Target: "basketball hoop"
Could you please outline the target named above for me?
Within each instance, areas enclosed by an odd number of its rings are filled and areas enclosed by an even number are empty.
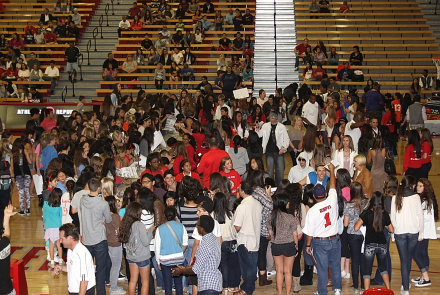
[[[437,80],[440,80],[440,56],[436,56],[438,57],[433,57],[432,60],[435,65],[436,65],[437,69]]]

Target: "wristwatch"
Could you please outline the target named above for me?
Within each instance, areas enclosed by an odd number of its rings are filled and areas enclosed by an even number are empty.
[[[306,247],[311,247],[311,245],[307,245],[304,247],[308,248]]]

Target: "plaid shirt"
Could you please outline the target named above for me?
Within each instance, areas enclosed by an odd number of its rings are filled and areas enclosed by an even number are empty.
[[[269,215],[271,212],[273,207],[273,203],[270,197],[267,193],[266,190],[260,187],[258,187],[254,189],[252,196],[252,197],[258,201],[259,201],[262,206],[262,211],[261,230],[260,235],[266,238],[270,236],[269,233],[267,226],[267,222]]]
[[[218,268],[221,260],[221,245],[219,239],[211,232],[203,237],[197,249],[195,257],[195,263],[192,269],[197,276],[198,282],[198,291],[212,290],[222,292],[222,275]]]

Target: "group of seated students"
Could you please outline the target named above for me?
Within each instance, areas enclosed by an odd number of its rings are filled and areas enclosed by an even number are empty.
[[[330,13],[330,2],[326,0],[320,0],[317,4],[316,0],[312,0],[312,1],[309,5],[309,9],[308,9],[310,14],[325,13]],[[346,14],[350,12],[350,7],[347,2],[348,1],[343,1],[343,5],[340,7],[339,12],[345,14],[346,19],[347,18]],[[316,15],[311,15],[310,17],[311,19],[319,17]]]
[[[408,95],[383,98],[377,83],[361,99],[353,92],[343,97],[311,95],[309,87],[293,84],[267,97],[264,89],[253,99],[228,100],[223,94],[197,92],[195,97],[183,90],[178,98],[175,94],[153,95],[140,90],[136,98],[121,95],[120,85],[116,84],[113,93],[105,98],[99,112],[85,111],[85,98],[81,97],[77,107],[67,119],[60,115],[55,118],[53,108],[31,109],[31,117],[20,137],[14,140],[10,132],[3,130],[0,148],[1,157],[9,159],[19,194],[20,215],[31,215],[30,194],[34,193],[32,174],[42,175],[47,185],[39,199],[44,211],[45,228],[50,266],[65,265],[57,229],[63,224],[71,223],[80,230],[84,243],[96,255],[96,289],[102,291],[108,283],[112,294],[125,294],[117,284],[123,255],[130,294],[134,294],[135,285],[142,280],[141,294],[145,295],[155,284],[149,275],[150,267],[138,277],[138,271],[151,263],[155,270],[157,287],[172,295],[173,281],[178,295],[183,295],[180,263],[190,266],[203,255],[197,248],[202,247],[199,216],[210,215],[216,220],[214,234],[224,247],[213,248],[217,263],[189,273],[193,292],[230,290],[240,295],[251,294],[255,291],[255,272],[259,277],[259,286],[271,285],[269,274],[275,262],[277,279],[276,287],[281,295],[284,283],[288,293],[301,291],[301,286],[313,285],[313,263],[309,255],[312,246],[318,265],[318,292],[323,295],[330,285],[336,294],[342,293],[342,278],[353,280],[352,292],[359,293],[370,288],[375,243],[380,244],[379,267],[373,284],[384,284],[390,290],[391,259],[389,255],[389,233],[394,232],[402,265],[414,257],[423,275],[413,281],[419,288],[431,285],[424,257],[428,255],[428,239],[436,239],[434,221],[437,216],[436,198],[428,179],[433,148],[430,132],[416,114],[424,111],[419,95],[412,98]],[[404,130],[408,122],[408,142],[404,156],[403,179],[399,182],[385,171],[384,161],[392,159],[399,127]],[[143,222],[142,229],[158,226],[155,240],[139,238],[142,248],[129,243],[130,230],[125,225],[133,219]],[[164,239],[165,222],[169,222],[184,247],[166,245],[177,241],[171,236]],[[108,247],[92,248],[102,242],[91,237],[101,226],[106,233],[102,239],[109,242]],[[129,166],[141,171],[140,179],[125,178],[123,172]],[[408,294],[410,269],[402,268],[403,294]],[[108,207],[112,213],[97,223],[89,217]],[[335,243],[330,252],[321,248],[315,236]],[[222,275],[206,283],[206,274],[212,270],[217,272],[220,265]],[[383,221],[379,229],[371,221],[383,212]],[[99,203],[95,207],[84,204],[100,194]],[[288,151],[292,159],[292,167],[286,167],[285,155]],[[151,249],[156,255],[143,256],[139,249]],[[305,270],[301,278],[300,262],[303,249]],[[406,235],[417,235],[413,243],[406,243]],[[365,238],[359,229],[362,224],[367,226]],[[330,282],[327,267],[321,267],[325,260],[331,270]],[[366,249],[373,249],[362,254],[361,247],[364,240]],[[120,227],[119,237],[114,238],[114,229]],[[175,228],[173,221],[179,221],[183,229]],[[323,224],[316,222],[320,211]],[[238,245],[238,251],[232,251],[232,243]],[[55,218],[60,206],[63,214]],[[286,169],[291,171],[286,179],[284,175]],[[273,251],[267,256],[268,247]]]

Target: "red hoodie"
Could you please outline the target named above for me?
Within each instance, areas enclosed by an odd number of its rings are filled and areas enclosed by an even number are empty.
[[[413,145],[407,145],[407,146],[405,150],[403,168],[403,172],[406,172],[408,168],[420,168],[422,164],[422,159],[417,157],[416,152]],[[421,155],[423,155],[423,149],[422,147]]]
[[[421,144],[423,152],[423,153],[427,153],[427,158],[421,160],[421,164],[426,164],[431,162],[431,152],[432,154],[431,148],[428,142],[426,141],[425,141]]]

